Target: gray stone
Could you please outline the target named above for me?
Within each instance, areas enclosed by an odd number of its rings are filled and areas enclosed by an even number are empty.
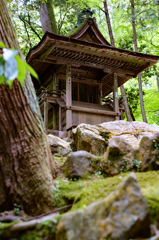
[[[69,154],[64,164],[63,168],[63,172],[65,176],[65,177],[72,178],[82,178],[86,177],[91,174],[97,172],[100,167],[100,165],[99,161],[97,157],[85,151],[76,151],[78,152],[73,152]]]

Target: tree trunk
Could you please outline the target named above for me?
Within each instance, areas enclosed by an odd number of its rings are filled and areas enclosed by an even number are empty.
[[[11,89],[3,84],[0,85],[0,194],[0,211],[12,209],[14,203],[20,204],[26,213],[33,215],[37,215],[51,210],[54,208],[53,195],[54,186],[53,177],[55,177],[55,167],[47,140],[47,137],[44,131],[42,120],[33,85],[29,74],[27,74],[23,89],[17,80],[14,81]],[[19,46],[13,26],[7,9],[6,0],[0,0],[0,41],[2,41],[10,48],[14,48],[19,50]]]
[[[140,100],[140,104],[141,108],[142,116],[144,122],[147,122],[145,111],[144,107],[143,96],[142,85],[141,74],[139,74],[138,77],[139,90]],[[137,41],[136,27],[135,24],[134,9],[134,0],[130,0],[131,2],[131,7],[132,19],[133,33],[134,43],[135,51],[138,52]]]
[[[52,0],[48,0],[45,2],[41,3],[40,15],[42,26],[43,33],[45,33],[47,31],[57,34],[58,33],[56,21],[53,7],[53,2]]]
[[[104,4],[105,14],[108,27],[109,34],[110,40],[111,43],[113,47],[115,47],[115,43],[112,30],[110,19],[109,14],[107,3],[107,0],[104,0],[103,2]]]
[[[136,121],[134,116],[133,114],[132,107],[131,109],[130,104],[129,106],[130,112],[132,120],[135,121]]]
[[[157,8],[158,18],[159,20],[159,0],[157,0]]]
[[[159,75],[156,70],[156,75],[157,87],[157,92],[159,92]]]
[[[158,74],[156,65],[154,65],[153,68],[156,75],[157,87],[157,92],[159,92],[159,74]]]
[[[108,0],[104,0],[103,2],[104,4],[105,14],[108,27],[110,39],[112,46],[115,47],[115,43],[112,30],[110,19],[108,10],[107,1]],[[125,92],[124,86],[122,86],[124,85],[120,86],[121,94],[122,94],[123,102],[127,118],[128,121],[131,121],[131,117],[129,108]]]

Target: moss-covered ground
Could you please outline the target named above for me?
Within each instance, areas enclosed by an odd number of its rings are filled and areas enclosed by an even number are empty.
[[[61,197],[65,199],[68,204],[73,203],[72,207],[69,211],[73,211],[87,206],[93,202],[105,198],[109,193],[115,189],[118,185],[129,173],[130,172],[123,173],[113,177],[105,178],[101,175],[93,175],[86,179],[81,179],[74,181],[65,179],[60,177],[56,179],[57,185],[61,193]],[[149,206],[151,219],[159,222],[159,171],[150,171],[146,172],[136,172],[137,179],[142,191],[142,192],[146,199]]]
[[[60,198],[59,203],[59,207],[66,205],[72,204],[72,207],[68,209],[66,208],[65,210],[73,211],[82,208],[84,208],[90,204],[95,201],[101,200],[107,196],[110,192],[116,189],[118,185],[129,173],[128,171],[127,173],[123,173],[113,177],[105,178],[101,175],[97,174],[90,176],[86,179],[70,180],[66,179],[61,175],[55,180],[57,188],[59,193],[58,198]],[[159,171],[149,171],[147,172],[136,172],[137,179],[142,191],[142,192],[146,199],[149,206],[150,212],[151,222],[157,223],[157,227],[159,227]],[[4,235],[3,239],[8,239],[29,240],[33,239],[38,240],[45,239],[50,240],[56,238],[56,227],[61,216],[62,215],[58,215],[56,224],[52,219],[37,225],[35,228],[22,232],[15,236],[11,237],[7,237],[8,233]],[[1,224],[0,232],[10,232],[8,230],[6,231],[10,224]]]

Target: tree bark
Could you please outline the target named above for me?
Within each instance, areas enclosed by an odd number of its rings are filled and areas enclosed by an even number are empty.
[[[0,194],[0,211],[12,209],[14,203],[20,204],[26,213],[33,215],[37,215],[52,210],[54,207],[53,195],[54,188],[55,190],[53,179],[56,173],[54,163],[47,140],[47,137],[45,133],[42,120],[33,85],[29,74],[27,74],[23,89],[17,80],[14,81],[11,89],[3,84],[0,85]],[[8,48],[13,48],[18,49],[21,54],[15,32],[7,9],[6,0],[0,0],[0,41],[2,41],[6,44]]]
[[[108,8],[107,4],[107,0],[104,0],[103,2],[104,4],[105,14],[108,27],[110,39],[112,46],[115,47],[115,43],[113,35],[113,33],[110,20]],[[126,96],[125,90],[123,84],[121,87],[120,85],[121,95],[122,93],[123,102],[127,118],[128,121],[131,121],[131,117],[129,108]]]
[[[145,111],[144,106],[143,96],[142,85],[141,74],[139,74],[138,77],[139,90],[140,100],[140,104],[141,108],[142,116],[144,122],[147,122]],[[135,51],[138,52],[137,39],[136,28],[135,24],[134,9],[134,0],[130,0],[131,2],[131,7],[132,19],[133,33],[134,43]]]
[[[45,33],[47,31],[57,34],[58,33],[56,21],[53,7],[53,2],[54,1],[50,0],[45,1],[47,2],[41,3],[40,15],[42,26],[43,33]]]

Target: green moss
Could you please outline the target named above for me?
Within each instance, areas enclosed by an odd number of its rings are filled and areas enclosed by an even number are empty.
[[[87,22],[88,18],[87,18],[78,26],[73,28],[66,36],[68,37],[73,35],[81,29],[86,22]]]
[[[118,177],[108,178],[104,179],[103,176],[99,175],[93,175],[95,176],[90,176],[88,179],[75,181],[71,181],[65,182],[64,183],[62,179],[59,179],[59,187],[61,191],[61,193],[64,199],[66,199],[71,202],[72,201],[74,206],[70,209],[72,210],[76,210],[80,208],[86,207],[86,206],[95,201],[102,199],[108,195],[118,184],[121,180],[119,179],[120,175]]]
[[[56,178],[56,183],[57,187],[60,192],[60,195],[58,195],[59,207],[64,204],[66,205],[72,203],[73,205],[70,211],[76,210],[82,208],[84,208],[93,202],[99,200],[101,200],[106,197],[109,193],[115,189],[118,185],[129,173],[130,172],[123,173],[113,177],[105,178],[101,175],[94,175],[87,178],[83,180],[79,179],[78,181],[70,181],[66,179],[60,178]],[[150,171],[146,172],[137,172],[136,174],[138,182],[141,188],[141,190],[147,201],[150,210],[150,214],[151,222],[157,223],[159,228],[159,177],[159,171]],[[33,229],[26,231],[19,236],[17,236],[13,239],[24,240],[39,240],[44,239],[47,235],[47,240],[56,239],[56,227],[62,216],[61,214],[54,219],[51,219],[40,224],[39,224]],[[1,231],[7,232],[8,230],[15,222],[11,223],[0,224]],[[9,239],[8,237],[3,239]],[[65,199],[65,203],[63,202]]]
[[[75,181],[70,181],[64,182],[63,179],[58,179],[59,183],[59,188],[61,191],[61,196],[68,202],[72,202],[73,204],[71,211],[86,207],[93,202],[105,198],[110,192],[114,190],[117,186],[123,179],[123,178],[129,174],[129,172],[123,173],[113,177],[105,178],[101,175],[95,176],[90,176],[88,179]],[[159,187],[158,189],[159,183],[159,171],[150,171],[148,172],[136,172],[138,182],[145,197],[149,206],[151,220],[159,222]]]

